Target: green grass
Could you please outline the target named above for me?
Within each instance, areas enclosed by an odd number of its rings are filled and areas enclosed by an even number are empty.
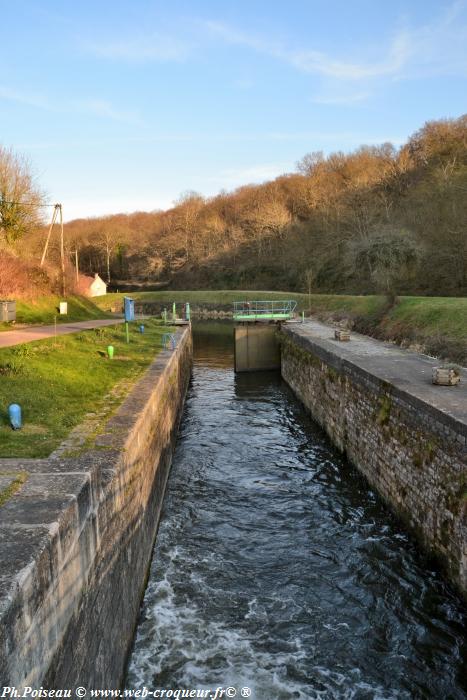
[[[390,333],[391,327],[397,324],[415,327],[422,335],[431,336],[436,334],[467,341],[467,298],[438,297],[402,297],[399,303],[391,311],[383,323]]]
[[[161,335],[169,329],[156,320],[145,320],[145,334],[137,332],[137,324],[130,324],[131,330],[130,343],[126,345],[124,324],[78,333],[21,345],[0,350],[0,457],[43,457],[49,455],[63,440],[72,428],[82,421],[86,413],[92,412],[107,413],[115,407],[108,398],[109,391],[119,382],[127,382],[129,388],[137,377],[141,375],[160,349]],[[19,403],[22,408],[24,428],[17,431],[11,430],[8,420],[8,407],[9,403]],[[107,345],[113,345],[115,350],[114,360],[108,360],[106,351]]]
[[[311,295],[311,310],[315,313],[320,312],[343,313],[368,317],[377,316],[383,311],[387,304],[385,297],[374,295],[361,296],[343,295],[317,295]],[[305,308],[309,309],[309,300],[307,295],[303,295],[306,296]]]
[[[302,306],[307,295],[295,293],[285,292],[226,290],[211,290],[197,291],[166,291],[113,293],[94,298],[94,302],[103,310],[110,311],[113,306],[121,304],[124,296],[129,296],[136,300],[160,303],[171,307],[174,300],[178,305],[187,302],[200,305],[212,305],[219,308],[229,306],[235,301],[250,300],[256,300],[265,298],[273,300],[294,299]]]
[[[86,297],[72,296],[65,299],[68,303],[68,315],[59,315],[58,310],[59,302],[65,300],[57,296],[44,296],[31,301],[17,300],[16,305],[16,324],[48,325],[54,323],[54,317],[57,317],[57,323],[62,323],[86,320],[108,318],[108,314]],[[0,330],[11,330],[15,325],[4,323],[0,323]]]

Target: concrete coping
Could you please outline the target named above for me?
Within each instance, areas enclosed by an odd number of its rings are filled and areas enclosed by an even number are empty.
[[[467,369],[461,369],[461,380],[458,385],[446,387],[432,385],[432,368],[440,365],[440,360],[404,349],[390,343],[381,341],[352,332],[350,342],[341,342],[334,339],[334,328],[319,322],[309,320],[304,323],[298,322],[284,325],[282,329],[302,347],[337,369],[357,376],[366,381],[377,382],[384,388],[391,390],[394,395],[398,395],[415,408],[429,414],[456,433],[467,439]]]

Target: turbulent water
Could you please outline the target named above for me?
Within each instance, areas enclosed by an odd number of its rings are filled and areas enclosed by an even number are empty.
[[[357,472],[340,457],[276,373],[234,374],[232,367],[232,327],[219,324],[200,324],[195,330],[195,365],[166,496],[149,581],[126,680],[127,688],[203,688],[221,686],[249,687],[255,700],[330,698],[386,699],[393,698],[466,698],[465,663],[465,611],[454,593],[418,551],[412,541]]]

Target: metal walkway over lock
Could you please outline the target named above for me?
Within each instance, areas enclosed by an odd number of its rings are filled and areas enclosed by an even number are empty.
[[[279,321],[292,319],[298,302],[291,300],[275,300],[273,301],[248,301],[234,302],[234,308],[233,317],[234,321],[243,322],[272,321]]]
[[[261,301],[250,301],[234,302],[234,309],[233,318],[237,325],[234,329],[235,371],[242,372],[279,369],[281,361],[280,356],[280,349],[276,332],[281,323],[294,318],[297,302],[292,300],[266,300]]]

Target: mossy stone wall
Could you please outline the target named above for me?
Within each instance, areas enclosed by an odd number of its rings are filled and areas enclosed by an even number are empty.
[[[311,342],[287,329],[281,333],[281,369],[283,377],[314,418],[325,430],[333,442],[364,475],[387,503],[416,535],[426,550],[438,558],[452,581],[467,597],[467,484],[466,480],[467,452],[465,432],[443,412],[436,413],[431,406],[423,410],[419,401],[411,401],[410,395],[347,361],[343,363],[327,349],[321,353],[318,343]]]

